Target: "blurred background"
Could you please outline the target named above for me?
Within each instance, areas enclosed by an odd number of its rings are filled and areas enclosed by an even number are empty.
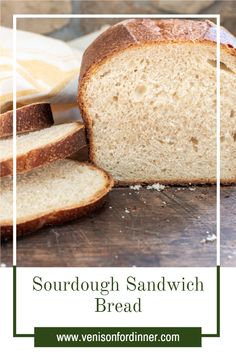
[[[138,0],[122,1],[114,0],[98,1],[60,0],[62,1],[54,0],[34,0],[18,0],[13,1],[9,0],[1,0],[1,23],[3,26],[12,27],[12,13],[31,13],[54,14],[62,13],[67,14],[110,14],[118,13],[135,14],[139,13],[152,14],[158,14],[179,13],[188,14],[192,13],[213,14],[221,14],[221,23],[236,36],[236,0],[223,0],[219,1],[211,0],[150,0],[144,1]],[[27,19],[22,19],[17,21],[17,27],[20,29],[48,35],[52,37],[61,39],[65,41],[70,41],[78,37],[100,29],[103,25],[117,22],[117,20],[107,19],[85,19],[81,20],[77,19],[41,19],[37,20]]]

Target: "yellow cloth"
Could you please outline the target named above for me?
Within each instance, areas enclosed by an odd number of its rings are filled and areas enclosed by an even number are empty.
[[[16,75],[17,107],[34,102],[51,102],[56,122],[63,121],[68,119],[75,120],[79,118],[79,111],[76,103],[79,73],[82,56],[82,52],[76,51],[64,42],[44,36],[33,33],[22,31],[17,31],[16,38],[16,54],[17,64]],[[0,31],[0,111],[4,112],[12,108],[13,96],[13,78],[12,74],[13,50],[13,30],[1,26]]]

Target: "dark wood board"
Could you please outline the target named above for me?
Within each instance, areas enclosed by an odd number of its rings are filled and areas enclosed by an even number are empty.
[[[205,186],[203,187],[169,187],[160,192],[143,188],[139,191],[135,191],[128,188],[116,188],[111,192],[104,207],[91,215],[61,226],[45,228],[25,237],[19,238],[17,244],[17,266],[28,266],[80,267],[89,266],[93,267],[134,266],[157,267],[194,266],[216,266],[216,242],[201,242],[209,234],[216,234],[216,186]],[[236,266],[236,186],[222,187],[221,198],[221,245],[222,266]],[[12,242],[2,242],[2,262],[8,266],[12,266]]]

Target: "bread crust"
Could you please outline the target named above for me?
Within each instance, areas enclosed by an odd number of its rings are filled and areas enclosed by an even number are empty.
[[[17,124],[16,129],[18,134],[23,133],[30,132],[46,128],[52,126],[54,123],[50,103],[36,103],[21,107],[16,110]],[[13,135],[13,111],[10,111],[0,114],[0,138],[8,137]]]
[[[83,163],[76,161],[75,162],[81,165],[86,165],[93,169],[100,170],[103,174],[106,180],[104,187],[101,191],[97,193],[89,200],[86,203],[78,205],[73,205],[69,208],[54,210],[51,212],[44,215],[36,215],[33,219],[29,220],[21,220],[17,225],[17,237],[27,234],[31,232],[36,231],[45,226],[59,225],[64,223],[78,218],[89,214],[94,211],[100,207],[105,203],[107,195],[112,188],[114,184],[113,178],[103,170],[101,168],[97,168],[88,163]],[[13,230],[12,223],[10,224],[5,223],[5,224],[0,226],[0,235],[2,240],[7,240],[12,238]]]
[[[87,84],[91,76],[99,67],[116,54],[130,48],[148,45],[158,44],[183,43],[193,44],[198,43],[216,45],[217,41],[217,26],[212,22],[207,20],[203,21],[184,20],[176,19],[161,20],[139,19],[132,19],[123,21],[111,27],[103,33],[88,47],[83,56],[79,80],[78,95],[78,103],[82,117],[85,123],[87,139],[89,143],[89,159],[96,165],[95,155],[92,130],[92,121],[89,117],[84,99],[84,95]],[[195,179],[185,181],[179,180],[173,181],[169,180],[161,181],[115,181],[116,185],[121,186],[137,183],[144,183],[148,184],[156,182],[170,184],[187,184],[191,183],[196,184],[213,184],[217,181],[214,179],[205,179],[201,180]],[[222,49],[231,55],[236,56],[236,38],[222,26],[220,32],[220,44]],[[222,184],[230,184],[236,182],[236,175],[234,179],[222,179]]]
[[[71,132],[66,136],[64,138],[49,144],[43,146],[37,149],[32,150],[25,154],[18,156],[16,160],[17,169],[17,173],[21,173],[29,171],[37,167],[48,164],[54,161],[67,157],[76,152],[85,146],[86,146],[85,134],[84,125],[80,123],[77,123],[77,126],[74,131],[75,132]],[[13,174],[13,158],[0,162],[0,176],[3,177],[8,176]]]
[[[139,46],[145,43],[173,43],[204,42],[206,41],[216,43],[217,41],[217,26],[212,22],[207,20],[197,21],[193,20],[173,19],[156,20],[146,19],[132,19],[123,21],[111,27],[101,34],[86,50],[83,56],[80,73],[80,86],[83,85],[82,79],[87,76],[92,66],[99,66],[103,60],[112,56],[116,53],[122,51],[130,46],[137,45]],[[236,55],[236,38],[228,31],[225,28],[221,27],[220,36],[221,43],[232,55]]]

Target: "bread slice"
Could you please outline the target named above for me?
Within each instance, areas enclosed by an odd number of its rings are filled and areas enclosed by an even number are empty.
[[[84,127],[83,123],[75,122],[73,123],[56,125],[39,131],[17,136],[17,140],[16,144],[17,150],[17,172],[20,173],[28,171],[32,169],[52,162],[59,159],[62,159],[74,153],[86,145],[85,138]],[[8,138],[0,140],[0,175],[3,176],[11,175],[13,171],[13,165],[12,138]]]
[[[16,123],[17,134],[29,132],[49,127],[54,123],[50,103],[36,103],[32,104],[16,109],[16,119],[17,125]],[[0,138],[12,136],[13,134],[13,111],[10,111],[0,114]]]
[[[115,25],[99,36],[85,52],[83,58],[80,77],[78,103],[87,128],[90,145],[90,161],[111,173],[117,184],[150,183],[184,184],[189,183],[214,183],[216,179],[216,26],[209,21],[136,19],[124,21]],[[221,175],[223,183],[236,182],[236,39],[228,32],[221,27]]]
[[[19,235],[36,230],[46,225],[53,225],[77,218],[92,211],[103,203],[105,197],[114,184],[112,178],[103,171],[86,163],[65,159],[34,170],[25,174],[19,174],[17,177],[17,235]],[[12,177],[2,178],[1,191],[0,217],[1,235],[8,236],[12,234]]]

